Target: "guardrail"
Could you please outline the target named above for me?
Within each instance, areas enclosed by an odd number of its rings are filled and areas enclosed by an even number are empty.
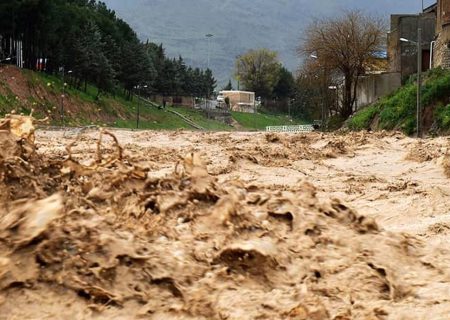
[[[281,132],[292,133],[302,133],[313,132],[314,130],[314,126],[312,125],[293,125],[289,126],[270,126],[266,127],[266,131],[269,132],[278,132],[283,133]]]

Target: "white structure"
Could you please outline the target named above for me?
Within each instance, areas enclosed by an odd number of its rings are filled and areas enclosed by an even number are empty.
[[[246,91],[220,91],[217,100],[222,107],[226,105],[226,100],[228,97],[230,105],[230,109],[233,111],[251,113],[256,113],[255,93]]]
[[[291,126],[272,126],[266,127],[266,131],[269,132],[281,132],[292,133],[313,132],[314,130],[314,126],[312,125],[293,125]]]

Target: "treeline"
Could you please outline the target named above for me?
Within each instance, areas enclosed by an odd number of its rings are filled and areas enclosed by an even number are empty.
[[[130,98],[134,88],[138,86],[147,87],[143,92],[149,94],[204,96],[214,91],[216,83],[211,71],[186,66],[182,58],[171,59],[166,56],[163,46],[148,42],[143,44],[129,25],[117,17],[114,11],[110,10],[105,3],[94,0],[9,0],[0,2],[0,59],[11,57],[13,62],[19,55],[17,43],[21,43],[24,67],[33,70],[44,70],[49,73],[59,73],[63,66],[66,73],[71,71],[70,78],[75,86],[85,90],[87,83],[95,84],[101,92],[122,88]]]

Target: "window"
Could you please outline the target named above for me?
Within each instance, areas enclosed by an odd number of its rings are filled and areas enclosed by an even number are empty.
[[[450,24],[450,0],[441,0],[441,9],[442,21],[442,25],[446,25]]]

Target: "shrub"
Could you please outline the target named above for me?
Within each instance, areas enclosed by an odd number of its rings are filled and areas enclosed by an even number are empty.
[[[348,125],[351,130],[364,130],[369,129],[372,122],[375,117],[379,112],[379,106],[380,105],[376,104],[367,107],[361,110],[353,116],[350,120]]]
[[[416,76],[412,76],[404,86],[375,104],[359,111],[349,121],[349,128],[353,130],[359,130],[368,129],[375,116],[379,113],[380,119],[378,128],[390,130],[398,128],[402,130],[407,134],[413,134],[416,129],[417,91]],[[450,130],[450,71],[438,68],[429,71],[425,74],[422,95],[422,107],[431,107],[435,106],[435,116],[439,129]]]
[[[450,130],[450,104],[446,106],[442,106],[436,109],[435,114],[436,121],[438,122],[440,128],[444,130]]]
[[[327,126],[328,130],[332,131],[337,130],[342,127],[342,126],[345,121],[345,120],[342,116],[338,115],[334,115],[330,117],[327,122]]]

